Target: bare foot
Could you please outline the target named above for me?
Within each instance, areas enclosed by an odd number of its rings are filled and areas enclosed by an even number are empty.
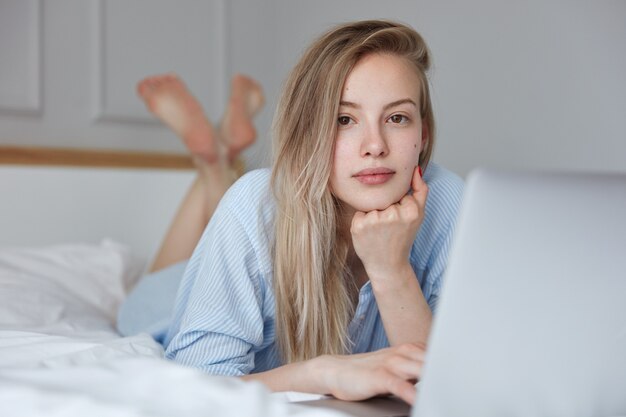
[[[228,148],[229,160],[232,162],[241,151],[253,143],[256,137],[256,131],[253,124],[253,118],[263,106],[264,102],[264,98],[262,90],[258,83],[252,79],[240,74],[236,74],[231,81],[231,93],[227,108],[220,125],[220,134],[221,138]]]
[[[137,89],[139,95],[147,106],[148,110],[154,114],[177,134],[181,137],[192,155],[198,156],[209,163],[217,160],[219,151],[216,147],[215,135],[211,124],[205,115],[200,104],[183,83],[175,74],[165,74],[146,78],[138,84]]]

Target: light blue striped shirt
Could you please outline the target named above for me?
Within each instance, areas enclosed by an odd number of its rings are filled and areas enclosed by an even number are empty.
[[[273,271],[271,254],[275,205],[270,188],[270,170],[264,169],[250,172],[234,184],[223,198],[186,267],[178,293],[172,321],[164,341],[167,357],[183,364],[199,368],[211,374],[238,376],[272,369],[282,364],[275,338],[275,304],[272,286]],[[440,291],[442,278],[463,186],[460,177],[431,162],[423,177],[429,186],[425,217],[412,247],[410,261],[428,303],[434,311]],[[354,353],[373,351],[389,345],[369,281],[361,288],[355,315],[348,328]]]

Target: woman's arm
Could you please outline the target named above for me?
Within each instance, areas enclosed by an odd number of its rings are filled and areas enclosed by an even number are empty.
[[[201,369],[210,374],[223,375],[240,375],[252,372],[255,366],[255,352],[263,351],[269,343],[266,324],[272,313],[266,301],[267,285],[263,265],[267,264],[269,257],[269,248],[265,244],[267,238],[263,233],[264,217],[271,208],[264,204],[269,177],[269,170],[249,172],[227,192],[208,225],[188,264],[179,288],[172,319],[165,343],[167,358],[186,365]]]
[[[245,375],[241,379],[260,381],[274,391],[293,391],[332,395],[340,399],[353,401],[366,399],[377,395],[394,394],[411,405],[415,399],[415,381],[420,377],[424,355],[424,347],[413,344],[402,345],[368,353],[351,355],[325,355],[306,361],[286,365],[261,373]]]
[[[430,333],[432,318],[432,312],[423,294],[418,280],[410,264],[406,264],[402,271],[391,272],[385,277],[370,278],[373,290],[387,337],[391,346],[407,343],[413,343],[426,344]]]
[[[417,278],[409,261],[409,254],[416,235],[423,220],[428,189],[416,167],[412,181],[413,194],[404,196],[401,201],[382,211],[374,211],[366,213],[357,212],[352,220],[351,233],[355,250],[363,264],[371,283],[387,336],[391,346],[408,343],[426,344],[431,327],[432,313],[422,292]]]

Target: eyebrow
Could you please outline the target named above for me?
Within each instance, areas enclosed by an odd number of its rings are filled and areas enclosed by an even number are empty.
[[[387,104],[383,107],[383,110],[387,110],[394,107],[398,106],[402,104],[411,104],[416,107],[417,107],[417,105],[412,99],[408,98],[404,98]],[[359,109],[361,107],[359,104],[347,101],[340,101],[340,106],[355,108]]]

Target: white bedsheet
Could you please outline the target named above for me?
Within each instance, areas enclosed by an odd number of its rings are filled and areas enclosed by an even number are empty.
[[[129,284],[129,277],[136,268],[128,254],[127,248],[107,240],[99,245],[66,245],[42,248],[0,248],[0,417],[23,416],[259,416],[331,416],[340,414],[333,411],[293,406],[285,400],[289,396],[273,395],[260,383],[245,382],[236,378],[214,377],[163,359],[163,348],[147,335],[120,337],[114,329],[115,310]]]
[[[23,331],[0,331],[0,356],[2,360],[0,372],[0,407],[2,416],[227,416],[287,416],[334,415],[329,411],[297,408],[271,395],[261,384],[244,382],[234,378],[213,377],[162,359],[162,349],[147,335],[123,338],[103,334],[76,338]]]

